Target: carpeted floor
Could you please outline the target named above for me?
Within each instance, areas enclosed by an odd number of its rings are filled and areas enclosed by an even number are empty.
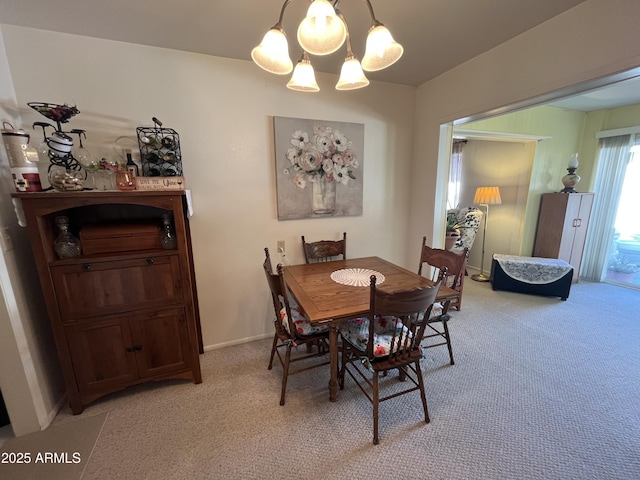
[[[492,291],[490,284],[466,281],[462,312],[453,312],[450,324],[456,365],[449,366],[445,347],[430,349],[423,363],[431,423],[422,422],[420,397],[408,395],[383,403],[380,410],[380,446],[371,445],[371,405],[349,378],[335,403],[328,402],[328,366],[290,377],[285,407],[278,404],[281,369],[266,370],[271,338],[202,354],[203,384],[175,380],[133,387],[91,404],[80,417],[63,410],[47,431],[67,426],[72,430],[78,420],[109,413],[89,459],[81,479],[351,479],[378,478],[548,480],[626,480],[640,478],[640,347],[639,292],[604,284],[580,283],[573,286],[568,300]],[[70,434],[57,429],[60,440]],[[385,382],[398,381],[392,375]]]

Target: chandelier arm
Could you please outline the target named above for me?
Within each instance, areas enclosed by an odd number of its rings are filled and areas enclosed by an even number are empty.
[[[375,17],[374,11],[371,3],[370,0],[366,0],[367,5],[369,10],[372,22],[372,24],[371,28],[378,26],[383,25],[382,23],[378,21]]]
[[[334,7],[337,16],[338,16],[345,26],[346,34],[347,56],[348,57],[353,57],[354,55],[352,51],[352,48],[350,38],[350,34],[349,30],[348,25],[340,9]],[[340,0],[336,0],[336,5],[339,1]]]
[[[288,5],[293,0],[285,0],[281,8],[278,23],[271,28],[279,28],[279,29],[283,30],[282,23],[285,10]]]

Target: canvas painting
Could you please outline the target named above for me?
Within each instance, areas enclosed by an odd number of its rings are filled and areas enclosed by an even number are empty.
[[[361,215],[363,210],[364,124],[283,117],[274,117],[275,154],[278,219],[283,220]]]

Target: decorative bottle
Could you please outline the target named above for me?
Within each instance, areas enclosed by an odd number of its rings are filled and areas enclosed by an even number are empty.
[[[59,216],[55,218],[55,222],[58,228],[59,232],[58,236],[54,242],[54,249],[60,258],[70,258],[78,256],[81,254],[81,249],[79,240],[69,231],[69,219],[65,216]]]
[[[175,232],[170,214],[162,214],[162,220],[163,224],[161,228],[161,238],[160,236],[161,246],[165,249],[173,249],[177,248],[177,240]]]

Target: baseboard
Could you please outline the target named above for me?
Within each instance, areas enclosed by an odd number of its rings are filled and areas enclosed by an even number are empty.
[[[204,352],[208,351],[215,350],[231,346],[234,346],[252,342],[255,341],[273,337],[273,333],[267,333],[251,337],[247,337],[240,339],[213,345],[204,346]]]

